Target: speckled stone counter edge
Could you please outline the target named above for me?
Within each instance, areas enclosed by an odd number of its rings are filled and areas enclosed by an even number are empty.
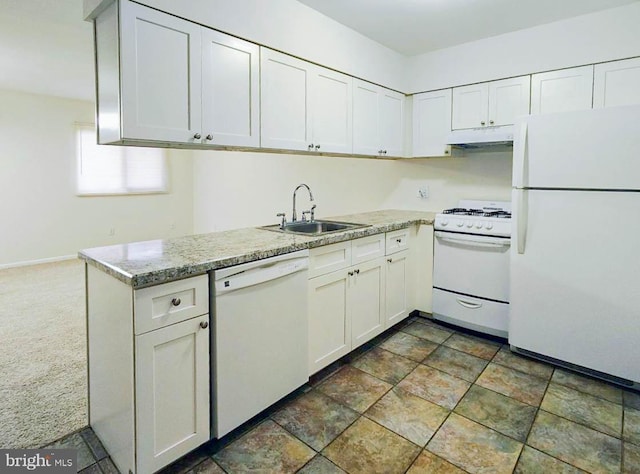
[[[295,236],[288,234],[272,232],[264,229],[252,228],[245,230],[262,232],[279,236],[279,242],[265,248],[254,248],[249,242],[241,252],[235,252],[231,255],[212,255],[209,260],[205,257],[198,262],[179,262],[180,256],[174,259],[169,253],[163,254],[161,260],[168,264],[156,263],[149,269],[134,271],[118,264],[115,260],[110,261],[108,254],[110,250],[120,250],[125,244],[80,251],[78,255],[83,260],[135,289],[147,287],[203,274],[209,271],[267,258],[300,250],[313,248],[368,236],[397,230],[419,224],[432,225],[436,213],[419,211],[391,211],[380,211],[330,218],[334,220],[367,224],[367,227],[318,236]],[[181,238],[183,246],[198,246],[198,238],[210,236],[224,236],[225,232],[201,234]],[[164,241],[153,241],[161,246],[170,240]],[[387,223],[378,222],[388,219]]]

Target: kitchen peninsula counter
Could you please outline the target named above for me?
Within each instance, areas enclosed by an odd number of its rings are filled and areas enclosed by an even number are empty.
[[[296,235],[271,231],[259,228],[248,228],[188,236],[163,240],[153,240],[86,249],[79,252],[79,258],[136,289],[164,283],[202,274],[208,271],[266,258],[299,250],[307,249],[367,236],[396,230],[418,224],[433,224],[435,212],[396,210],[385,210],[331,217],[327,219],[368,225],[360,228],[316,236]]]

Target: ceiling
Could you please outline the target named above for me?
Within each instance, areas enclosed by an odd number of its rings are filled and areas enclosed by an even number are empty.
[[[404,55],[411,56],[530,27],[631,3],[638,0],[297,0],[375,41]]]
[[[305,4],[376,41],[402,54],[412,55],[569,17],[631,3],[639,0],[299,0]],[[0,88],[94,101],[93,43],[91,24],[82,20],[82,0],[0,0],[0,55],[2,62],[0,69]]]

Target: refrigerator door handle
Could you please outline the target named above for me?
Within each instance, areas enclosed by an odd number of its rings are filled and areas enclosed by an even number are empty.
[[[526,176],[526,172],[528,169],[529,146],[528,141],[528,121],[524,121],[520,124],[518,146],[514,151],[513,186],[517,188],[525,187]]]
[[[517,245],[516,245],[518,254],[524,254],[525,249],[528,219],[528,207],[526,191],[521,189],[515,189],[513,197],[515,201],[516,215],[516,233]]]
[[[456,301],[462,306],[469,309],[478,309],[482,307],[482,303],[477,303],[460,299],[461,298],[457,298]]]

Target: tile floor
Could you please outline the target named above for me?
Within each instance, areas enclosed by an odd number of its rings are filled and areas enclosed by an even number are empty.
[[[312,378],[308,385],[223,439],[209,443],[162,471],[162,473],[241,473],[245,472],[318,474],[327,473],[519,473],[640,473],[640,395],[620,388],[512,354],[504,343],[463,332],[414,316]],[[80,473],[117,473],[113,463],[89,427],[51,445],[77,448]]]

